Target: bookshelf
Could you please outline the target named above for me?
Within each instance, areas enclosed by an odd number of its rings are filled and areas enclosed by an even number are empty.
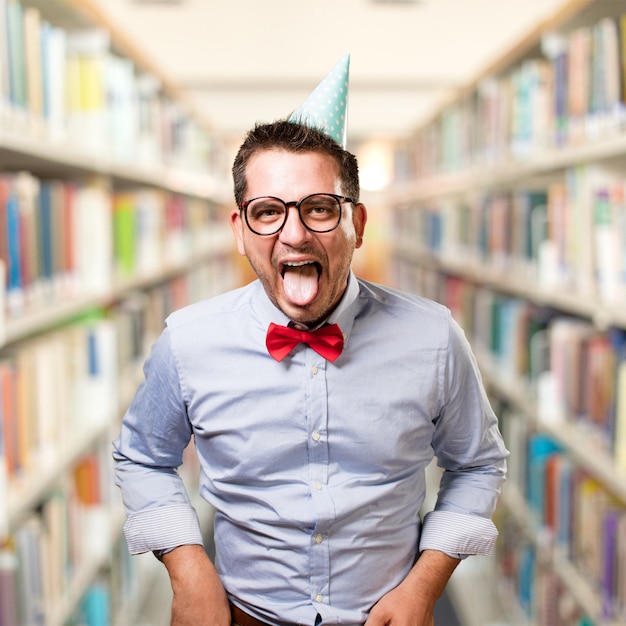
[[[231,200],[221,162],[221,147],[213,143],[208,130],[173,84],[135,50],[89,0],[0,0],[0,503],[0,624],[121,624],[141,621],[138,611],[160,570],[151,559],[129,559],[121,532],[124,516],[111,473],[110,448],[122,415],[141,378],[141,366],[169,311],[222,291],[239,283],[224,205]],[[183,469],[191,493],[198,469],[190,458]],[[210,525],[211,511],[201,511]]]
[[[501,532],[497,553],[498,585],[510,623],[518,625],[613,626],[626,621],[626,468],[624,342],[626,335],[626,207],[624,189],[626,182],[626,2],[600,0],[571,2],[522,41],[457,96],[443,104],[428,122],[396,149],[396,181],[393,188],[394,280],[398,286],[447,304],[470,338],[511,454],[509,475],[497,515]]]

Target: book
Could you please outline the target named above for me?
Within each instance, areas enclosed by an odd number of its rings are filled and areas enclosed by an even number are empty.
[[[137,117],[137,129],[135,154],[138,163],[147,168],[152,168],[164,161],[165,148],[163,141],[163,137],[160,130],[163,125],[162,117],[163,113],[161,87],[158,80],[153,76],[144,72],[137,71],[135,78],[136,105]]]
[[[16,398],[16,371],[14,361],[5,357],[0,362],[0,399],[2,403],[0,414],[2,418],[3,456],[5,471],[9,479],[17,473],[18,469],[19,448],[18,441]]]
[[[543,247],[543,254],[539,261],[539,273],[541,284],[545,289],[552,289],[556,288],[570,291],[574,290],[573,269],[569,262],[568,251],[573,222],[570,218],[569,203],[566,186],[563,180],[550,184],[547,190],[547,215],[548,237]]]
[[[23,10],[24,46],[24,63],[27,99],[30,116],[30,132],[34,134],[41,130],[43,119],[43,91],[41,38],[42,22],[40,11],[36,7],[25,6]]]
[[[111,146],[107,136],[108,126],[106,75],[110,52],[110,36],[104,29],[93,28],[82,30],[66,32],[67,63],[66,68],[69,84],[69,94],[67,112],[68,138],[83,149],[98,155],[103,154],[103,146]]]
[[[601,537],[602,547],[602,558],[603,564],[600,582],[602,609],[602,616],[606,619],[612,619],[619,616],[621,612],[620,607],[618,583],[618,565],[619,543],[626,540],[619,536],[620,520],[626,517],[626,510],[609,507],[602,519]]]
[[[2,365],[0,361],[0,502],[5,503],[8,501],[8,482],[9,478],[7,453],[7,449],[9,445],[6,439],[10,432],[5,432],[5,423],[4,411],[5,413],[3,380],[1,371]],[[8,507],[3,505],[0,509],[0,551],[3,540],[7,537],[8,531]],[[10,403],[7,402],[7,408]]]
[[[526,496],[531,513],[537,524],[542,526],[545,522],[546,508],[546,483],[545,479],[547,463],[553,455],[562,452],[561,446],[550,437],[541,434],[531,435],[528,441],[527,454],[527,467],[528,475],[526,481]]]
[[[591,42],[590,30],[586,27],[580,27],[573,30],[568,36],[568,73],[569,79],[567,100],[569,115],[568,142],[573,145],[581,143],[585,138],[585,124],[589,99],[590,85],[590,65],[589,61]]]
[[[555,382],[556,395],[555,400],[560,404],[557,413],[565,421],[576,421],[585,414],[584,397],[585,382],[584,375],[586,352],[586,343],[595,334],[595,329],[589,321],[566,317],[560,317],[552,321],[549,328],[550,346],[550,370]]]
[[[107,626],[111,623],[110,612],[111,614],[110,605],[111,601],[110,596],[110,592],[106,584],[99,582],[88,588],[81,601],[82,617],[85,626]]]
[[[138,226],[136,231],[137,235],[135,246],[135,271],[138,276],[148,276],[160,273],[167,262],[164,250],[166,237],[165,222],[165,215],[168,193],[158,190],[145,188],[136,190],[134,198],[137,215],[136,219]],[[187,198],[187,220],[186,227],[189,232],[192,251],[200,253],[212,249],[213,242],[207,232],[207,221],[210,217],[211,211],[207,209],[206,203],[192,198]],[[202,211],[193,211],[200,206]]]
[[[112,199],[107,184],[99,179],[78,185],[75,190],[73,216],[74,247],[73,254],[77,269],[77,280],[81,294],[105,294],[109,292],[113,283]]]
[[[584,347],[585,351],[581,381],[583,392],[583,414],[587,425],[593,428],[594,435],[598,435],[604,449],[611,451],[614,433],[612,415],[616,400],[615,374],[616,364],[616,357],[610,336],[605,333],[597,333],[587,339]]]
[[[8,113],[8,108],[10,101],[9,55],[8,45],[9,39],[7,29],[7,0],[0,0],[0,122],[3,122]]]
[[[8,53],[8,67],[10,103],[14,109],[26,111],[27,106],[27,94],[25,60],[24,40],[23,17],[24,11],[20,0],[6,0],[6,30]]]
[[[527,490],[527,481],[528,473],[526,465],[527,456],[526,449],[529,433],[529,427],[527,419],[522,415],[508,408],[504,413],[502,417],[502,432],[507,449],[511,452],[507,460],[507,479],[516,489],[519,494],[525,494]]]
[[[21,232],[20,207],[13,183],[11,178],[5,178],[5,207],[4,216],[6,220],[6,251],[8,267],[7,272],[7,311],[10,316],[18,316],[23,312],[24,302],[22,276],[22,253],[21,248],[23,238]]]
[[[612,202],[611,190],[608,186],[595,189],[593,204],[593,222],[595,261],[595,274],[598,292],[602,301],[609,303],[617,302],[621,293],[619,233],[615,216],[615,209]]]
[[[117,277],[126,278],[134,274],[136,262],[136,231],[140,226],[132,195],[119,193],[113,197],[113,234],[116,271]]]
[[[43,528],[41,520],[37,515],[32,515],[17,528],[13,536],[18,556],[17,584],[18,588],[18,611],[20,624],[46,624],[46,599],[44,595],[44,582],[42,578],[42,546]]]
[[[566,181],[571,223],[572,227],[568,241],[567,258],[572,271],[574,289],[580,296],[590,296],[594,294],[595,276],[593,254],[593,224],[592,195],[591,190],[596,184],[596,175],[600,173],[597,168],[580,165],[567,169],[566,174]]]
[[[520,189],[515,191],[512,198],[510,230],[508,236],[511,242],[511,258],[513,266],[524,280],[539,281],[540,286],[547,286],[549,282],[544,259],[545,254],[544,249],[547,244],[549,234],[548,205],[548,198],[547,189]]]
[[[132,163],[136,155],[136,146],[138,134],[138,114],[136,100],[136,91],[135,68],[133,63],[130,59],[111,54],[105,66],[105,87],[107,98],[108,131],[111,138],[111,156],[116,163]]]
[[[626,351],[622,342],[617,354],[616,375],[617,399],[616,399],[614,423],[614,445],[613,450],[616,469],[621,473],[626,474]]]
[[[10,545],[4,545],[0,544],[0,626],[17,626],[19,623],[17,593],[17,573],[18,563],[16,554]]]
[[[617,255],[616,262],[617,279],[618,283],[616,299],[620,299],[626,296],[626,208],[625,191],[624,187],[625,181],[621,180],[614,183],[611,188],[611,200],[614,236],[617,240]]]
[[[55,246],[57,241],[54,225],[58,221],[53,204],[52,187],[48,181],[41,181],[39,188],[38,201],[36,207],[38,213],[37,220],[37,240],[31,244],[39,261],[38,274],[41,287],[45,292],[45,299],[49,301],[53,298],[53,282],[59,269],[55,260]]]
[[[6,340],[6,295],[7,265],[0,251],[0,349]],[[0,224],[2,224],[1,209],[0,211]]]
[[[61,141],[66,137],[67,129],[66,98],[66,34],[64,30],[44,21],[41,30],[41,38],[42,88],[42,114],[45,121],[45,129],[49,137],[55,141]]]

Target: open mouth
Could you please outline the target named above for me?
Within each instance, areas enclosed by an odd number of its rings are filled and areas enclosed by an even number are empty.
[[[294,304],[300,306],[305,306],[314,300],[318,292],[319,281],[322,272],[322,268],[320,263],[313,261],[288,261],[283,264],[281,271],[285,295]]]
[[[317,273],[318,279],[321,275],[322,270],[321,266],[318,262],[310,261],[302,261],[300,262],[285,262],[282,268],[281,275],[284,278],[287,271],[307,272],[311,272],[311,267],[314,267]]]

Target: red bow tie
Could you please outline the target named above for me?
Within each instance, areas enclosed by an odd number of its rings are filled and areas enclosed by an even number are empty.
[[[330,361],[335,361],[342,351],[344,344],[343,334],[337,324],[324,326],[314,331],[301,331],[297,329],[270,323],[266,338],[266,345],[269,353],[275,360],[280,361],[286,357],[297,344],[304,343],[308,345],[322,356]]]

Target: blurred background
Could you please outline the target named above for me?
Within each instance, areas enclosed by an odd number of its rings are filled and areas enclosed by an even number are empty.
[[[233,206],[230,166],[244,134],[256,123],[286,117],[299,106],[347,52],[351,56],[347,148],[358,157],[368,220],[364,245],[353,258],[358,275],[437,300],[449,308],[468,336],[510,452],[508,477],[495,518],[500,534],[494,556],[466,559],[455,572],[437,609],[436,626],[618,626],[626,623],[626,101],[626,0],[173,0],[0,0],[0,626],[159,626],[168,624],[171,593],[164,569],[151,554],[129,557],[122,531],[125,517],[111,471],[111,442],[142,377],[142,364],[170,311],[253,280],[249,264],[236,253],[227,217]],[[205,530],[207,550],[213,556],[211,508],[197,496],[199,466],[190,446],[180,469]],[[432,465],[425,512],[434,505],[440,472]]]

